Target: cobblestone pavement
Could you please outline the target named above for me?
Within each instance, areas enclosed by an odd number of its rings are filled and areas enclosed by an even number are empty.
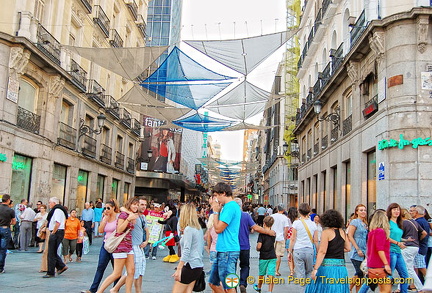
[[[38,273],[41,259],[41,254],[36,253],[37,248],[29,248],[29,252],[23,252],[13,251],[7,256],[5,270],[5,274],[0,274],[0,292],[38,293],[47,292],[78,292],[89,288],[93,279],[97,263],[99,250],[102,243],[102,238],[93,239],[93,244],[90,248],[89,254],[84,255],[81,263],[73,262],[68,264],[69,269],[60,276],[53,278],[46,279],[42,278],[43,273]],[[173,281],[171,277],[177,264],[166,263],[162,262],[162,258],[167,255],[168,249],[165,250],[159,250],[157,260],[147,259],[147,267],[143,282],[143,292],[171,292]],[[281,279],[282,284],[275,285],[273,292],[277,293],[288,292],[303,292],[302,287],[292,284],[287,284],[287,278],[289,274],[289,270],[285,256],[281,265]],[[257,237],[256,233],[250,236],[251,247],[250,276],[257,279],[258,275],[258,253],[255,249]],[[209,260],[207,255],[204,256],[205,272],[210,270]],[[354,271],[350,262],[348,260],[347,265],[350,277]],[[110,266],[106,270],[105,276],[111,273],[112,270]],[[251,286],[248,286],[247,292],[255,292]],[[266,292],[268,286],[264,285],[263,292]],[[205,292],[211,292],[208,285]],[[125,292],[123,287],[121,292]]]

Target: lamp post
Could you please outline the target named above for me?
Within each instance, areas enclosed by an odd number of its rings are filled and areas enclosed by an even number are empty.
[[[151,159],[153,155],[153,151],[150,149],[148,150],[147,151],[147,157],[148,158],[144,159],[141,157],[140,157],[137,159],[140,163],[140,170],[145,171],[149,170],[148,169],[148,166]]]
[[[97,121],[98,129],[92,129],[91,126],[85,125],[85,120],[81,118],[80,121],[79,133],[78,140],[84,135],[87,134],[94,134],[99,135],[102,131],[106,118],[106,116],[102,113],[100,113],[97,117]]]

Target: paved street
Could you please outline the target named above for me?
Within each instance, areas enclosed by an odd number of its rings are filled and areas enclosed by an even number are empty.
[[[42,279],[43,273],[38,273],[39,269],[41,255],[36,252],[37,248],[29,248],[29,252],[21,252],[15,251],[7,256],[6,265],[5,269],[6,273],[0,275],[0,292],[38,293],[47,292],[79,292],[90,287],[93,278],[97,263],[98,254],[102,240],[99,238],[93,241],[89,254],[83,256],[82,264],[75,262],[68,264],[69,269],[63,274],[50,279]],[[158,250],[158,260],[147,260],[147,268],[143,283],[143,292],[171,292],[173,281],[171,277],[176,265],[162,262],[161,258],[167,255],[167,250]],[[251,235],[251,271],[250,275],[254,277],[258,277],[258,254],[255,250],[255,246],[257,235],[256,233]],[[299,286],[295,285],[281,284],[283,285],[276,285],[273,292],[277,293],[288,292],[301,292]],[[285,280],[289,273],[289,270],[285,259],[282,265],[281,273]],[[205,269],[207,272],[210,268],[207,254],[205,257]],[[354,273],[351,263],[346,263],[350,276]],[[106,272],[105,276],[112,272],[111,267],[109,267]],[[250,285],[246,292],[255,292]],[[208,286],[206,292],[211,292]],[[263,292],[267,289],[265,284]]]

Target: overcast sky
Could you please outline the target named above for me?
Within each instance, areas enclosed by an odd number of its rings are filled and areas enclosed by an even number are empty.
[[[183,7],[181,36],[183,40],[210,40],[231,39],[249,37],[278,32],[282,31],[286,29],[286,0],[183,0]],[[221,144],[222,159],[231,160],[242,160],[243,131],[227,132],[211,132],[210,135]],[[261,72],[257,72],[257,81],[260,80],[262,84],[256,84],[267,90],[271,90],[271,79],[268,81],[263,81],[263,77],[274,76],[274,69],[276,71],[277,61],[270,61],[261,67]],[[255,118],[253,122],[259,124],[259,118]],[[272,59],[280,59],[280,55]],[[209,67],[212,64],[202,64]]]

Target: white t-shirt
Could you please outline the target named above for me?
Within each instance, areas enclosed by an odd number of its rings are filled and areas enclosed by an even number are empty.
[[[60,209],[56,209],[50,221],[49,226],[49,230],[52,231],[53,231],[56,222],[60,222],[59,230],[62,229],[64,230],[65,228],[65,224],[66,218],[64,212]]]
[[[268,208],[266,212],[268,215],[272,215],[273,213],[273,209],[272,208]]]
[[[297,235],[294,247],[294,251],[295,249],[306,248],[313,248],[312,243],[306,230],[301,220],[295,220],[293,224],[293,228],[296,229]],[[308,227],[312,237],[313,238],[314,233],[317,229],[317,228],[316,224],[309,219],[305,219],[307,220],[303,220]]]
[[[276,232],[276,241],[280,241],[284,240],[284,228],[290,226],[289,224],[289,220],[284,214],[276,213],[277,214],[273,214],[270,216],[274,219],[274,223],[272,227],[272,230]]]

